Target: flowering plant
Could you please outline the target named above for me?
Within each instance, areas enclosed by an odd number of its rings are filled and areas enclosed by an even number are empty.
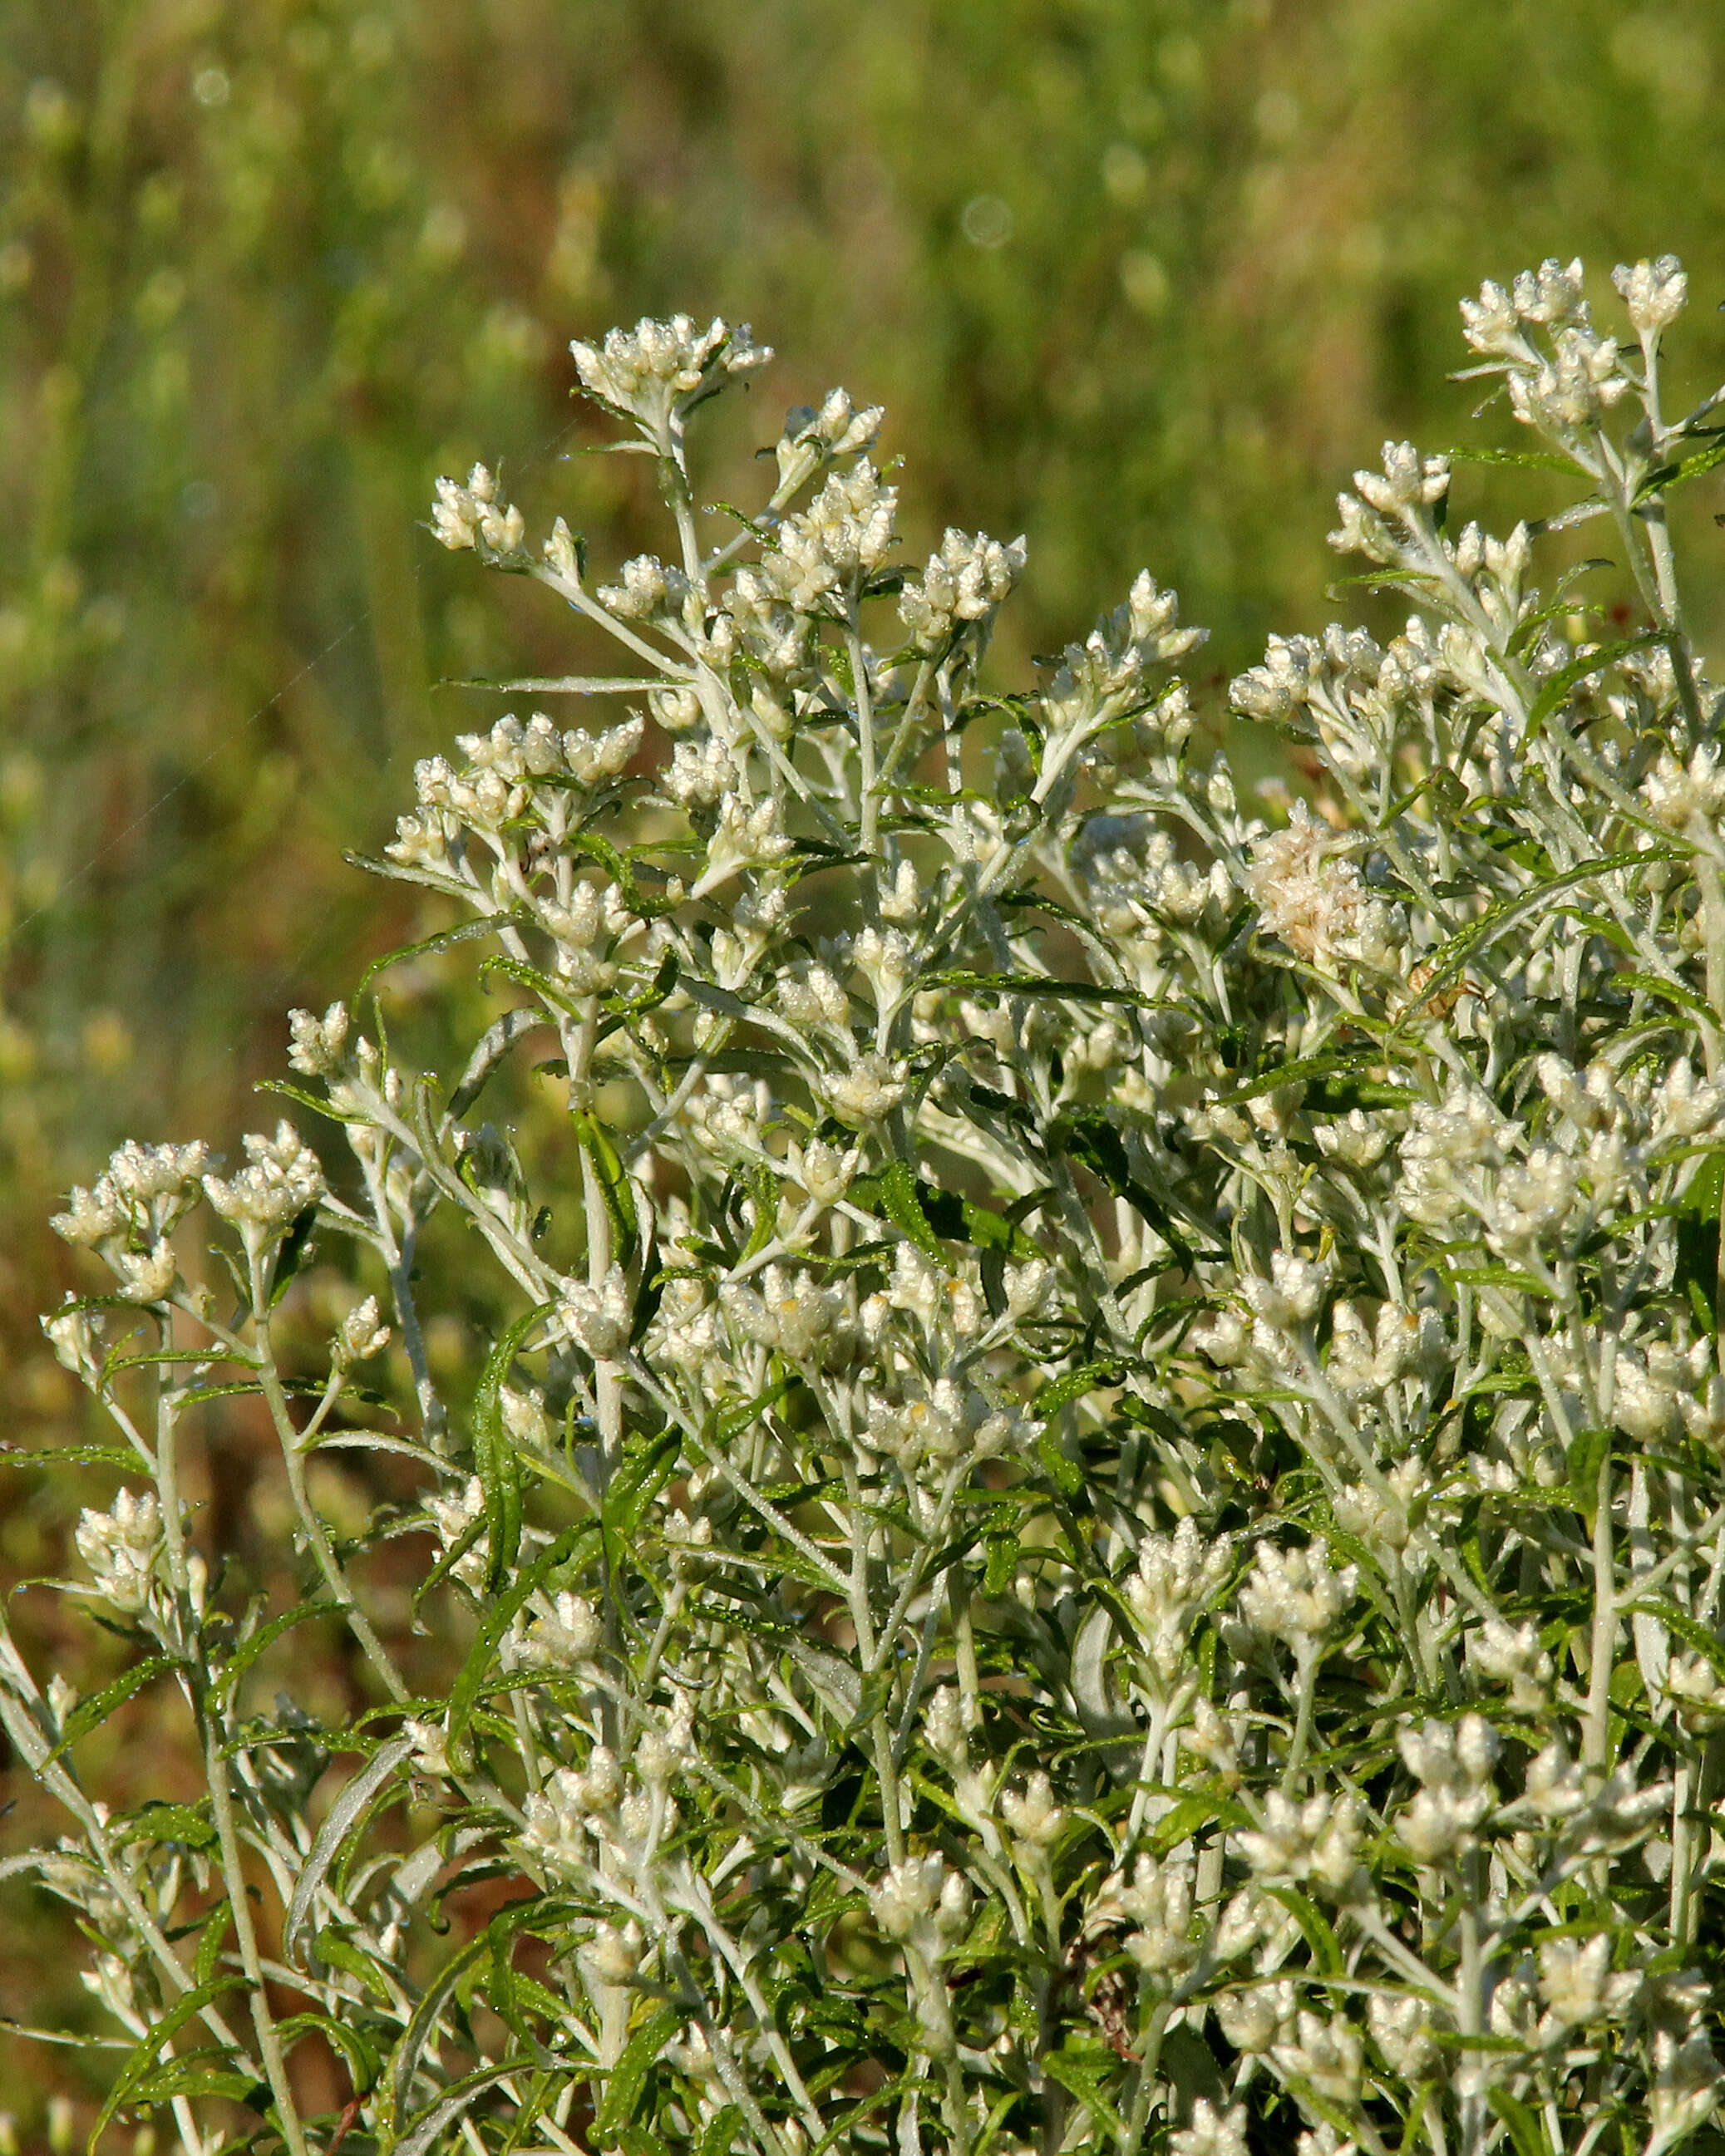
[[[1722,706],[1683,632],[1665,496],[1725,454],[1717,397],[1668,422],[1658,355],[1685,284],[1670,258],[1616,272],[1633,338],[1594,329],[1578,265],[1548,264],[1463,306],[1467,339],[1575,498],[1502,539],[1448,524],[1452,460],[1394,444],[1343,500],[1337,541],[1417,609],[1387,646],[1357,629],[1276,640],[1232,700],[1300,741],[1314,792],[1274,827],[1240,807],[1224,758],[1199,762],[1178,663],[1199,640],[1148,576],[1028,694],[986,690],[979,669],[1024,549],[952,530],[920,571],[895,562],[896,495],[870,459],[881,416],[839,393],[788,419],[763,508],[700,510],[686,443],[698,408],[769,356],[722,323],[650,322],[573,350],[583,387],[657,464],[676,545],[597,586],[561,521],[538,552],[488,471],[438,485],[436,536],[544,584],[618,647],[622,673],[527,685],[642,707],[598,732],[508,716],[427,763],[381,869],[447,900],[507,1004],[460,1070],[429,1076],[346,1005],[292,1018],[293,1099],[346,1135],[341,1168],[285,1122],[224,1178],[201,1146],[125,1147],[54,1224],[115,1276],[47,1321],[54,1348],[106,1410],[131,1486],[79,1525],[80,1595],[139,1657],[91,1699],[38,1679],[0,1634],[0,1717],[71,1830],[26,1856],[96,1948],[88,1981],[131,2041],[100,2121],[166,2106],[188,2156],[213,2156],[223,2102],[251,2107],[234,2149],[820,2151],[1342,2150],[1665,2154],[1712,2117],[1717,1805],[1725,1764],[1725,1305]],[[180,1493],[179,1449],[203,1401],[237,1389],[261,1399],[279,1438],[306,1599],[275,1614],[237,1606]],[[177,1688],[208,1772],[203,1799],[114,1817],[84,1786],[76,1747],[143,1686]],[[435,1214],[464,1221],[515,1298],[470,1399],[446,1399],[424,1343],[441,1290],[420,1243]],[[251,1698],[275,1644],[311,1621],[347,1628],[376,1702],[343,1727]],[[475,1116],[505,1060],[532,1052],[567,1103],[579,1193],[536,1186],[514,1135]],[[279,1312],[313,1235],[352,1250],[355,1301],[311,1372],[284,1366]],[[307,1465],[328,1447],[405,1457],[421,1495],[341,1539],[311,1501]],[[1542,532],[1606,519],[1645,623],[1597,641],[1584,563],[1532,585]],[[425,1553],[413,1605],[456,1651],[436,1696],[413,1696],[372,1560],[405,1536]],[[352,2093],[337,2117],[304,2116],[295,2052],[317,2039],[339,2052]],[[478,1881],[510,1891],[465,1937],[436,1912]],[[396,1340],[398,1416],[356,1380]],[[194,1270],[187,1223],[213,1214],[223,1270]]]

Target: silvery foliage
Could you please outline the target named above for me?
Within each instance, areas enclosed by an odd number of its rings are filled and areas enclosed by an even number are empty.
[[[1718,703],[1681,631],[1664,494],[1719,457],[1713,399],[1675,425],[1661,416],[1656,357],[1684,285],[1671,259],[1617,272],[1631,335],[1594,329],[1577,265],[1548,264],[1464,306],[1466,336],[1533,438],[1585,490],[1545,527],[1450,528],[1450,462],[1394,444],[1343,500],[1337,540],[1417,609],[1387,645],[1356,629],[1276,640],[1232,701],[1300,740],[1315,797],[1267,825],[1194,750],[1178,662],[1199,640],[1147,576],[1026,696],[985,693],[978,669],[1024,549],[953,531],[922,569],[895,566],[895,493],[870,459],[880,416],[838,393],[788,421],[767,506],[713,539],[685,460],[691,414],[762,354],[743,332],[675,319],[573,348],[583,386],[658,463],[676,541],[597,586],[561,522],[539,552],[487,471],[438,485],[437,536],[547,586],[619,648],[621,675],[538,685],[636,702],[597,732],[510,716],[426,763],[383,867],[452,901],[509,1006],[460,1073],[422,1075],[345,1006],[292,1020],[301,1101],[343,1127],[344,1166],[285,1125],[224,1178],[201,1147],[126,1147],[55,1224],[116,1276],[47,1329],[111,1417],[126,1487],[79,1525],[80,1596],[140,1653],[122,1685],[81,1704],[4,1645],[5,1724],[71,1823],[33,1863],[97,1944],[87,1980],[131,2039],[117,2107],[168,2106],[187,2151],[214,2149],[203,2092],[245,2096],[286,2148],[814,2150],[1301,2152],[1669,2150],[1712,2118],[1725,1686],[1725,1369],[1721,1369],[1725,860]],[[181,1427],[213,1383],[259,1393],[279,1433],[311,1602],[349,1627],[381,1703],[347,1729],[253,1701],[264,1649],[295,1620],[224,1601],[177,1486]],[[141,1683],[179,1690],[209,1772],[203,1800],[113,1818],[79,1777],[77,1742]],[[427,1366],[421,1230],[439,1210],[465,1221],[515,1301],[473,1398],[446,1401]],[[555,1041],[580,1158],[578,1232],[477,1106],[494,1066]],[[312,1225],[354,1246],[359,1304],[292,1393],[276,1358],[277,1296]],[[423,1507],[339,1548],[307,1496],[307,1462],[325,1446],[389,1448],[423,1471]],[[446,1697],[410,1699],[366,1553],[386,1529],[424,1553],[419,1609],[464,1656]],[[1592,516],[1608,526],[1645,625],[1597,642],[1586,567],[1534,588],[1540,530]],[[339,2123],[295,2112],[291,2052],[321,2030],[354,2091]],[[398,1425],[352,1389],[393,1331],[413,1388]],[[501,1878],[514,1889],[472,1937],[430,1922],[454,1887]],[[223,1237],[240,1299],[192,1256]]]

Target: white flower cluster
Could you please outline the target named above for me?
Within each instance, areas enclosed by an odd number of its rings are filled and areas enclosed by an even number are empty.
[[[1343,501],[1340,526],[1414,609],[1400,630],[1279,637],[1230,694],[1301,754],[1245,804],[1174,668],[1198,640],[1148,574],[1031,689],[980,672],[1024,550],[953,528],[922,567],[901,560],[880,413],[838,392],[788,418],[756,512],[701,508],[688,429],[704,403],[763,360],[745,332],[676,316],[575,347],[582,385],[652,449],[671,536],[600,581],[560,522],[539,554],[489,470],[437,487],[438,536],[550,589],[619,666],[545,687],[626,703],[608,728],[506,715],[423,762],[385,864],[429,911],[388,1035],[341,1002],[290,1018],[290,1096],[336,1120],[352,1159],[329,1170],[285,1123],[226,1177],[202,1147],[124,1147],[54,1223],[100,1284],[49,1317],[53,1348],[148,1480],[78,1520],[76,1597],[137,1650],[118,1680],[41,1685],[0,1626],[0,1722],[74,1830],[30,1860],[90,1929],[89,1987],[208,2136],[190,2076],[270,2094],[286,2144],[314,2146],[288,2065],[303,1995],[357,2067],[351,2129],[378,2142],[616,2139],[670,2151],[1167,2147],[1177,2156],[1495,2149],[1589,2120],[1661,2156],[1718,2117],[1712,1953],[1725,1687],[1725,1369],[1720,1366],[1725,865],[1719,692],[1686,638],[1667,493],[1712,432],[1661,416],[1659,348],[1686,292],[1666,257],[1619,270],[1630,335],[1595,331],[1579,267],[1552,262],[1467,304],[1467,336],[1576,486],[1501,538],[1465,520],[1467,464],[1394,442]],[[190,1430],[223,1414],[274,1434],[292,1599],[267,1607],[213,1550]],[[108,1811],[85,1794],[97,1717],[170,1684],[211,1774],[197,1801]],[[1596,644],[1544,534],[1594,513],[1612,518],[1636,635]],[[356,1661],[313,1714],[299,1705],[316,1619]],[[196,1284],[187,1214],[208,1199],[233,1294]],[[485,1951],[438,1927],[484,1899]],[[467,1024],[460,1053],[427,1070],[408,1054]],[[425,1005],[475,948],[476,985]]]

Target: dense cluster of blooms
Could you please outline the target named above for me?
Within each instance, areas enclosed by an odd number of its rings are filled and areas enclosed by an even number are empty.
[[[0,1640],[0,1716],[72,1824],[33,1863],[98,1945],[88,1981],[132,2038],[110,2112],[167,2106],[188,2156],[216,2149],[206,2099],[243,2098],[288,2151],[722,2150],[1309,2155],[1670,2151],[1712,2118],[1721,1884],[1713,1816],[1725,1784],[1724,800],[1720,704],[1682,630],[1666,492],[1720,459],[1713,398],[1675,424],[1661,412],[1658,346],[1685,294],[1670,258],[1617,271],[1632,337],[1594,330],[1579,265],[1548,264],[1464,305],[1466,335],[1542,445],[1615,533],[1625,634],[1596,639],[1592,562],[1534,587],[1537,529],[1451,528],[1452,461],[1394,444],[1343,499],[1337,539],[1417,609],[1387,644],[1356,629],[1276,640],[1232,701],[1296,737],[1312,794],[1271,821],[1243,805],[1172,669],[1199,640],[1147,576],[1027,694],[985,692],[978,671],[1025,549],[952,530],[922,569],[896,562],[896,495],[870,458],[882,417],[839,393],[788,418],[766,506],[716,533],[689,476],[691,414],[765,357],[742,331],[675,317],[573,348],[582,383],[658,459],[675,547],[596,586],[561,521],[537,552],[489,471],[438,483],[436,536],[546,586],[616,644],[623,674],[554,685],[628,710],[596,731],[511,715],[425,762],[382,869],[447,898],[510,1004],[460,1072],[422,1075],[357,1009],[293,1014],[290,1094],[345,1132],[345,1163],[284,1124],[226,1178],[203,1147],[126,1147],[54,1224],[116,1281],[47,1321],[54,1350],[107,1409],[132,1481],[78,1526],[79,1594],[141,1650],[121,1685],[82,1703]],[[280,1434],[310,1599],[273,1616],[226,1599],[179,1491],[176,1444],[215,1372],[262,1397]],[[79,1779],[76,1744],[141,1684],[179,1685],[209,1769],[206,1798],[116,1822]],[[464,1219],[519,1300],[470,1399],[444,1399],[423,1345],[439,1287],[419,1239],[440,1209]],[[379,1703],[347,1729],[249,1707],[249,1672],[294,1623],[333,1614],[352,1631]],[[553,1204],[478,1103],[506,1058],[552,1041],[580,1158],[578,1202]],[[391,1449],[422,1474],[418,1509],[339,1543],[307,1495],[306,1461],[323,1445]],[[466,1644],[446,1697],[412,1698],[367,1573],[370,1548],[419,1533],[422,1616]],[[314,1382],[280,1368],[276,1311],[313,1225],[354,1249],[355,1301]],[[341,2052],[353,2094],[338,2123],[296,2109],[294,2048],[315,2030]],[[471,1939],[431,1922],[454,1888],[504,1876],[518,1891]],[[352,1375],[396,1340],[404,1422],[390,1425]],[[192,1257],[226,1229],[239,1316]]]

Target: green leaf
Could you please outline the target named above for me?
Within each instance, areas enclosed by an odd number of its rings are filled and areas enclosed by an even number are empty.
[[[1044,2059],[1045,2070],[1081,2102],[1088,2112],[1125,2148],[1132,2138],[1125,2123],[1106,2092],[1109,2085],[1121,2080],[1121,2066],[1112,2053],[1098,2049],[1067,2048],[1048,2053]]]
[[[357,1978],[382,2004],[391,2004],[394,1995],[384,1971],[373,1957],[341,1937],[332,1927],[325,1926],[316,1934],[312,1952],[323,1964]]]
[[[1227,2100],[1220,2071],[1207,2041],[1187,2024],[1166,2032],[1158,2058],[1158,2071],[1178,2091],[1182,2117],[1189,2118],[1194,2103],[1201,2098],[1209,2102],[1219,2115],[1227,2108]]]
[[[1384,1059],[1381,1053],[1357,1054],[1321,1054],[1292,1059],[1259,1071],[1250,1080],[1217,1096],[1215,1105],[1232,1106],[1294,1085],[1330,1079],[1362,1076],[1374,1067],[1384,1067]],[[1409,1097],[1407,1088],[1398,1088],[1398,1096],[1402,1099]]]
[[[1027,974],[976,973],[960,968],[923,975],[917,986],[923,988],[947,988],[974,992],[1014,995],[1035,999],[1062,1000],[1086,1004],[1122,1004],[1150,1009],[1185,1009],[1185,1005],[1131,988]]]
[[[37,1466],[52,1467],[61,1463],[85,1466],[110,1466],[129,1472],[139,1471],[148,1465],[129,1448],[80,1444],[72,1445],[33,1450],[16,1450],[8,1446],[0,1445],[0,1470]]]
[[[998,1250],[1024,1260],[1037,1255],[1036,1245],[1010,1220],[996,1210],[912,1175],[905,1163],[894,1162],[885,1171],[855,1178],[847,1194],[853,1203],[896,1224],[915,1242],[944,1266],[947,1264],[934,1238],[964,1241],[982,1250]],[[1029,1122],[1029,1113],[1010,1101],[1006,1104]],[[986,1096],[988,1088],[973,1089]]]
[[[1050,1436],[1045,1432],[1038,1435],[1034,1444],[1037,1455],[1050,1479],[1062,1496],[1071,1497],[1081,1494],[1085,1486],[1085,1479],[1081,1468],[1067,1458]]]
[[[279,1305],[299,1271],[313,1251],[311,1238],[317,1220],[318,1207],[314,1204],[302,1209],[290,1226],[277,1253],[269,1305],[272,1310]]]
[[[1518,2156],[1553,2156],[1543,2119],[1532,2107],[1501,2086],[1493,2084],[1486,2090],[1489,2102],[1507,2128]]]
[[[1102,1111],[1094,1108],[1066,1109],[1052,1119],[1041,1135],[1050,1153],[1063,1153],[1080,1162],[1105,1183],[1113,1195],[1125,1198],[1151,1224],[1189,1272],[1196,1261],[1194,1253],[1160,1201],[1132,1176],[1125,1143],[1118,1130]]]
[[[1590,1525],[1596,1507],[1599,1474],[1609,1455],[1614,1435],[1610,1429],[1595,1426],[1580,1430],[1568,1445],[1566,1458],[1567,1479],[1575,1499]]]
[[[998,1599],[1007,1593],[1017,1574],[1020,1554],[1019,1537],[1015,1528],[1009,1526],[988,1530],[984,1537],[986,1558],[981,1592],[988,1599]]]
[[[152,1799],[117,1821],[111,1839],[117,1848],[139,1842],[177,1843],[198,1850],[207,1848],[218,1839],[216,1830],[203,1807],[176,1804]]]
[[[611,1226],[614,1255],[624,1268],[633,1264],[640,1239],[634,1198],[620,1157],[604,1127],[590,1111],[572,1110],[570,1116],[579,1142],[593,1170]]]
[[[475,1047],[449,1102],[449,1114],[457,1119],[465,1115],[516,1041],[547,1023],[541,1012],[516,1008],[504,1014],[487,1030]]]
[[[947,1256],[927,1217],[922,1199],[920,1182],[906,1163],[894,1159],[875,1178],[874,1206],[903,1232],[942,1270],[950,1270]]]
[[[674,2005],[659,2008],[634,2031],[616,2063],[604,2077],[603,2092],[593,2124],[593,2135],[601,2143],[615,2139],[619,2129],[631,2121],[646,2087],[648,2078],[668,2045],[685,2026],[687,2017],[683,2009]]]
[[[1725,436],[1717,434],[1705,447],[1676,461],[1652,468],[1643,476],[1632,498],[1631,507],[1638,505],[1648,496],[1709,471],[1725,461]]]
[[[512,912],[467,920],[413,943],[386,952],[372,961],[362,975],[355,993],[356,999],[365,993],[376,976],[383,971],[402,963],[435,954],[459,944],[501,932],[522,917]]]
[[[276,1080],[259,1081],[253,1090],[283,1096],[326,1119],[345,1124],[360,1124],[367,1122],[366,1112],[362,1109],[338,1110],[327,1100],[289,1081]]]
[[[570,852],[588,855],[602,865],[619,886],[629,908],[644,919],[660,918],[675,911],[677,903],[651,896],[641,889],[634,871],[634,852],[625,857],[607,840],[595,833],[583,832],[567,841]]]
[[[398,2144],[391,2138],[411,2089],[418,2060],[444,2010],[445,2003],[472,1965],[489,1950],[488,1937],[483,1933],[450,1955],[432,1977],[388,2056],[381,2077],[377,2126],[380,2146],[393,2149]]]
[[[1670,643],[1671,632],[1657,630],[1602,644],[1569,662],[1544,682],[1528,714],[1523,743],[1532,743],[1541,732],[1546,719],[1564,702],[1570,690],[1584,680],[1610,667],[1622,659],[1655,644]]]
[[[283,1953],[290,1958],[297,1953],[299,1939],[309,1921],[323,1882],[337,1862],[343,1844],[357,1831],[380,1794],[387,1789],[414,1749],[414,1738],[403,1733],[381,1747],[342,1787],[320,1825],[316,1837],[301,1867],[282,1928]]]
[[[522,1524],[522,1476],[519,1455],[503,1421],[500,1397],[511,1364],[525,1337],[552,1308],[549,1303],[535,1306],[515,1320],[493,1346],[477,1389],[473,1409],[475,1466],[484,1491],[490,1538],[490,1559],[485,1583],[486,1591],[495,1593],[513,1567],[519,1553]]]
[[[244,2072],[211,2062],[223,2055],[212,2051],[177,2058],[156,2069],[132,2090],[127,2102],[138,2107],[164,2105],[181,2097],[218,2097],[247,2104],[262,2116],[273,2107],[273,2097],[267,2084]]]
[[[1704,1331],[1712,1332],[1720,1265],[1721,1208],[1725,1198],[1725,1152],[1716,1152],[1705,1156],[1694,1171],[1684,1192],[1676,1225],[1676,1259],[1673,1285],[1678,1292],[1686,1294]]]
[[[483,961],[477,972],[481,983],[488,982],[493,973],[501,973],[535,994],[552,1009],[576,1018],[581,1015],[581,1001],[565,987],[526,963],[504,953],[494,953]]]
[[[614,994],[603,998],[602,1008],[608,1014],[608,1023],[600,1029],[598,1038],[603,1039],[617,1027],[658,1007],[667,999],[676,983],[679,972],[678,955],[674,947],[665,952],[652,981],[645,988],[631,996]]]
[[[467,1657],[451,1688],[445,1748],[452,1761],[467,1754],[467,1734],[475,1711],[501,1642],[519,1610],[557,1568],[565,1563],[593,1526],[585,1520],[565,1530],[517,1574],[489,1606]]]
[[[176,1657],[157,1654],[146,1659],[80,1703],[67,1719],[61,1738],[44,1760],[44,1766],[54,1763],[74,1745],[101,1725],[115,1712],[157,1678],[183,1666]]]
[[[448,2147],[439,2138],[468,2108],[472,2099],[503,2080],[532,2071],[537,2061],[530,2055],[514,2057],[476,2069],[450,2085],[410,2121],[398,2140],[390,2144],[393,2156],[429,2156],[434,2144]]]
[[[697,2146],[697,2156],[728,2156],[739,2137],[744,2115],[737,2106],[727,2103],[720,2107],[702,2133]]]
[[[681,1450],[681,1436],[674,1426],[659,1431],[634,1435],[625,1440],[623,1461],[606,1489],[603,1502],[603,1522],[607,1535],[626,1540],[634,1533],[649,1504],[673,1477]]]
[[[136,2099],[139,2086],[153,2070],[162,2048],[179,2030],[218,1999],[238,1989],[245,1989],[246,1979],[238,1975],[214,1978],[182,1994],[128,2055],[97,2118],[86,2145],[89,2156],[93,2156],[101,2135],[117,2112]],[[245,2077],[245,2087],[250,2087],[249,2077]]]
[[[1042,1386],[1029,1404],[1029,1414],[1045,1424],[1061,1407],[1092,1391],[1118,1384],[1124,1367],[1117,1361],[1096,1361],[1085,1364]]]
[[[1318,1968],[1327,1976],[1340,1977],[1345,1973],[1346,1959],[1332,1926],[1314,1902],[1291,1885],[1269,1885],[1263,1890],[1286,1907],[1295,1917],[1311,1948]]]
[[[278,2024],[278,2034],[287,2049],[301,2036],[313,2032],[321,2035],[347,2059],[355,2094],[365,2095],[375,2086],[382,2065],[380,2054],[356,2028],[326,2015],[306,2010]]]
[[[1672,1002],[1712,1023],[1715,1015],[1703,997],[1686,986],[1635,970],[1622,969],[1611,976],[1612,986],[1633,988]]]
[[[1427,960],[1430,970],[1409,1007],[1409,1016],[1429,1006],[1460,978],[1471,955],[1523,916],[1544,906],[1550,893],[1608,875],[1691,858],[1690,849],[1656,844],[1645,850],[1624,851],[1598,857],[1543,880],[1522,891],[1495,902],[1485,913],[1450,937]]]
[[[211,1689],[212,1702],[219,1703],[232,1698],[241,1678],[257,1660],[280,1638],[302,1623],[341,1614],[342,1605],[331,1597],[305,1602],[268,1621],[241,1642],[215,1676]]]
[[[1519,451],[1470,447],[1449,449],[1439,453],[1452,463],[1517,467],[1557,471],[1572,477],[1579,475],[1579,467],[1571,459],[1551,452]]]

